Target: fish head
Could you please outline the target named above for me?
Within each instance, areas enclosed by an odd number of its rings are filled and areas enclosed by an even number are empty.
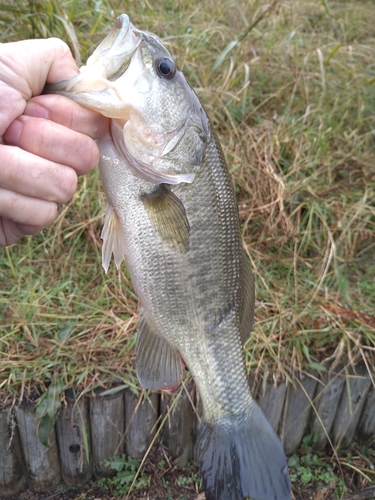
[[[191,88],[169,52],[155,35],[139,30],[129,21],[129,17],[124,14],[116,19],[112,30],[88,59],[87,64],[80,69],[80,73],[70,80],[48,86],[46,91],[62,94],[91,109],[95,110],[112,119],[112,138],[119,155],[125,158],[136,175],[156,183],[164,182],[174,184],[181,182],[191,182],[200,169],[206,145],[210,137],[209,120],[197,96]]]

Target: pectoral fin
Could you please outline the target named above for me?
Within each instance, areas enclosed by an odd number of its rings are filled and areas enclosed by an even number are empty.
[[[155,329],[147,320],[143,315],[138,324],[138,333],[135,351],[136,353],[136,373],[141,386],[148,389],[169,390],[176,388],[182,381],[184,374],[184,366],[178,352],[172,348],[168,342],[159,336]]]
[[[175,194],[164,184],[160,184],[152,193],[143,195],[142,198],[150,220],[156,231],[166,243],[184,253],[188,250],[190,227],[183,204]]]
[[[116,266],[118,269],[125,256],[125,245],[121,225],[119,219],[112,206],[108,203],[103,228],[101,235],[102,240],[103,238],[102,257],[102,266],[107,274],[112,254],[113,254]]]

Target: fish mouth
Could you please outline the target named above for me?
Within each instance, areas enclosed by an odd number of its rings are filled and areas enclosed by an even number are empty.
[[[80,73],[71,79],[51,84],[46,85],[43,91],[44,94],[51,93],[60,93],[63,95],[67,93],[72,93],[94,92],[106,88],[108,81],[113,82],[126,72],[136,51],[137,51],[143,39],[143,32],[137,29],[130,21],[128,15],[122,14],[115,20],[113,28],[104,40],[99,45],[88,59],[86,64],[80,68]]]
[[[128,15],[122,14],[116,19],[112,30],[100,44],[89,58],[86,65],[80,69],[81,73],[85,73],[86,69],[95,65],[100,61],[104,71],[103,75],[110,81],[114,81],[128,69],[133,56],[137,50],[143,38],[143,33],[136,28],[130,21]]]

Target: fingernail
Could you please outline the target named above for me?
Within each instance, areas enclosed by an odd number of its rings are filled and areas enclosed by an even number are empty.
[[[29,116],[41,118],[48,119],[49,115],[49,111],[44,107],[38,104],[34,103],[28,103],[25,109],[24,114]]]

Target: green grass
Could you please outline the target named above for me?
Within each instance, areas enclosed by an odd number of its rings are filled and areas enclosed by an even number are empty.
[[[115,495],[123,495],[129,492],[132,485],[136,489],[141,489],[146,487],[148,483],[148,480],[146,476],[137,477],[138,470],[140,465],[138,461],[129,457],[128,458],[125,454],[119,457],[115,457],[112,461],[106,460],[104,461],[104,465],[116,472],[115,476],[112,478],[103,478],[98,481],[98,483],[111,490]]]
[[[294,372],[322,369],[322,361],[334,355],[345,363],[374,362],[375,330],[373,299],[375,295],[375,32],[372,1],[311,1],[277,2],[267,14],[265,0],[218,2],[212,0],[174,1],[38,1],[4,1],[0,8],[1,41],[58,35],[69,43],[77,59],[84,61],[107,32],[114,17],[126,10],[137,27],[155,32],[164,40],[205,106],[220,137],[236,187],[245,246],[255,271],[257,290],[255,333],[247,343],[246,360],[249,371],[292,377]],[[136,387],[133,353],[138,306],[125,265],[118,273],[112,264],[108,277],[101,268],[101,231],[105,202],[96,171],[80,180],[78,191],[69,204],[61,208],[57,221],[37,237],[26,238],[10,248],[0,250],[0,384],[2,401],[29,389],[44,391],[51,381],[86,390],[115,381]]]

